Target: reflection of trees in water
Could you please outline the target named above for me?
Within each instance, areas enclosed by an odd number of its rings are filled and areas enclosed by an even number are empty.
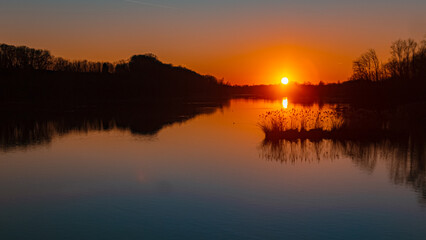
[[[152,136],[159,132],[163,127],[176,123],[181,123],[202,114],[209,114],[229,103],[225,101],[222,102],[181,103],[141,104],[129,104],[88,107],[74,106],[67,111],[51,109],[41,109],[22,108],[3,111],[2,118],[0,118],[0,149],[7,151],[17,147],[25,147],[49,143],[54,137],[74,132],[102,131],[114,129],[128,130],[133,134],[148,136]]]
[[[422,194],[424,200],[426,201],[426,145],[425,141],[419,141],[418,139],[410,138],[409,141],[404,150],[396,152],[396,157],[392,158],[389,158],[389,166],[390,170],[391,178],[395,184],[409,184],[413,186],[418,191]]]
[[[64,135],[73,131],[86,132],[93,130],[108,130],[113,128],[117,125],[113,119],[104,120],[95,118],[93,119],[82,119],[78,123],[76,118],[82,117],[80,116],[74,116],[69,114],[65,114],[54,118],[35,118],[28,116],[28,118],[14,121],[13,122],[3,119],[0,128],[0,148],[6,151],[16,147],[25,147],[33,145],[48,144],[56,136]]]
[[[261,156],[265,159],[271,161],[278,161],[284,163],[289,163],[294,164],[298,162],[318,162],[321,160],[333,160],[339,157],[339,153],[332,150],[333,141],[329,140],[323,140],[319,142],[312,142],[308,140],[304,141],[300,140],[295,141],[283,140],[277,141],[263,141],[261,148]]]
[[[271,141],[264,141],[260,148],[260,155],[265,159],[269,161],[277,161],[283,163],[295,164],[299,162],[314,162],[334,160],[341,157],[348,157],[361,169],[371,173],[375,168],[378,161],[384,161],[389,171],[389,176],[393,183],[398,184],[405,184],[414,188],[422,197],[422,201],[426,203],[426,140],[422,137],[410,137],[406,139],[393,140],[385,139],[378,141],[340,141],[324,140],[313,142],[306,140],[291,141],[287,140]]]

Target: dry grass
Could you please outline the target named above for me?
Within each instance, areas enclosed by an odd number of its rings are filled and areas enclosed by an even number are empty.
[[[330,109],[317,109],[309,108],[311,109],[301,108],[292,108],[290,109],[284,109],[276,111],[270,111],[260,116],[261,120],[260,119],[259,125],[264,132],[282,132],[291,130],[300,132],[316,130],[327,131],[332,131],[338,129],[343,125],[344,121],[342,116],[334,110]]]
[[[383,138],[397,138],[406,137],[411,134],[418,135],[426,131],[425,123],[426,117],[424,110],[425,104],[412,104],[393,109],[380,110],[368,109],[340,108],[338,111],[332,107],[320,108],[318,106],[304,107],[297,107],[268,112],[260,116],[260,120],[258,124],[265,134],[265,139],[306,139],[317,140],[329,138],[330,139],[356,139],[361,140]]]

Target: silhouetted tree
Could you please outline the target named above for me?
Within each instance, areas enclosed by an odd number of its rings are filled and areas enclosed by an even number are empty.
[[[121,74],[130,72],[129,71],[129,65],[128,61],[127,61],[121,60],[123,61],[119,61],[115,66],[115,72]]]
[[[415,63],[417,44],[413,39],[403,40],[400,39],[392,43],[391,48],[391,58],[387,66],[391,75],[391,76],[395,77],[399,79],[404,79],[408,80],[412,78],[415,73]]]
[[[102,73],[109,73],[109,65],[107,63],[103,63],[102,68]]]
[[[376,50],[370,49],[367,52],[362,55],[356,60],[353,63],[353,74],[352,79],[364,80],[373,81],[377,81],[381,80],[382,73],[381,66],[375,51]]]
[[[131,57],[129,64],[129,69],[132,73],[133,72],[152,71],[158,69],[158,68],[161,63],[156,56],[156,55],[149,53],[150,54],[140,55],[135,55]]]
[[[53,71],[70,71],[70,62],[60,57],[59,58],[55,58],[53,61]]]
[[[30,48],[23,46],[17,47],[9,45],[3,44],[0,47],[0,69],[10,69],[33,70],[48,70],[52,63],[52,57],[48,50],[38,50]]]

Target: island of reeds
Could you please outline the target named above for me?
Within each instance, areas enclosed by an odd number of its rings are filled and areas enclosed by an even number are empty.
[[[292,140],[306,140],[315,141],[326,139],[345,141],[349,140],[370,141],[374,141],[386,139],[402,139],[407,140],[414,137],[421,137],[426,131],[424,124],[426,117],[426,103],[411,103],[413,104],[402,105],[391,109],[387,108],[378,109],[374,108],[340,107],[336,105],[328,108],[314,107],[309,108],[297,107],[268,112],[260,116],[261,119],[259,125],[265,135],[265,140],[270,141],[276,141],[281,139]]]

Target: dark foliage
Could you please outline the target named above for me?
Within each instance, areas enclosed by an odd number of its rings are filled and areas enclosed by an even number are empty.
[[[3,44],[0,47],[0,102],[36,102],[53,104],[100,103],[119,101],[128,101],[171,98],[176,99],[202,99],[221,98],[226,96],[228,87],[214,77],[201,75],[191,70],[162,63],[153,54],[135,55],[127,61],[121,61],[115,64],[105,62],[73,61],[53,57],[47,50],[37,50],[26,47],[19,47]]]

